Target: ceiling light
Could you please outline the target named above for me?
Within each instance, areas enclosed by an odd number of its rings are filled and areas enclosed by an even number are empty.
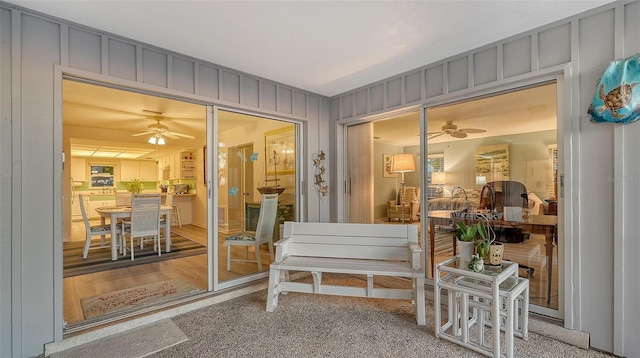
[[[154,134],[156,135],[151,136],[148,141],[149,144],[165,145],[165,140],[162,135],[158,134]]]

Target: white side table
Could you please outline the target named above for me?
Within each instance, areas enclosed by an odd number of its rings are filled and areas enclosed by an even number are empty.
[[[463,266],[457,256],[435,266],[435,301],[435,336],[451,341],[488,356],[497,357],[513,357],[513,335],[528,339],[528,280],[517,276],[518,264],[504,260],[501,269],[487,269],[483,272],[474,272]],[[442,308],[441,295],[447,291],[448,301],[446,322],[442,322]],[[500,330],[504,330],[504,354],[501,354]],[[485,334],[485,327],[491,328],[489,340]]]

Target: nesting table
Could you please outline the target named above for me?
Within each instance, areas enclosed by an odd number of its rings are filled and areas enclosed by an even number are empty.
[[[467,268],[465,263],[456,256],[435,266],[434,320],[436,337],[448,340],[490,357],[514,357],[514,336],[528,340],[529,280],[518,276],[518,263],[503,261],[501,268],[487,269],[483,272],[475,272]],[[441,297],[444,292],[448,295],[445,303]],[[447,317],[443,317],[443,307]],[[501,332],[503,332],[503,338],[501,344]]]

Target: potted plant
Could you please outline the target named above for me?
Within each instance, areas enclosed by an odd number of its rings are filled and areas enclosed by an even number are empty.
[[[503,244],[499,242],[495,242],[495,234],[492,238],[489,231],[482,221],[477,223],[477,231],[480,237],[479,239],[475,241],[476,250],[479,257],[483,259],[486,265],[499,266],[502,264],[503,251],[504,247]]]
[[[141,180],[139,179],[133,179],[132,181],[128,182],[127,186],[127,190],[132,193],[141,193],[144,188],[144,186]]]
[[[466,262],[470,262],[473,256],[475,243],[475,239],[477,232],[477,225],[471,225],[467,226],[462,220],[457,223],[456,237],[460,253],[460,260]]]

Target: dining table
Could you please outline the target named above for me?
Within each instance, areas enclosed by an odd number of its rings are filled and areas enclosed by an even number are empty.
[[[117,245],[113,241],[117,236],[117,225],[119,219],[124,219],[131,218],[131,206],[128,205],[124,206],[106,206],[95,208],[96,212],[100,215],[101,221],[101,225],[106,225],[106,218],[109,218],[110,222],[111,238],[112,242],[111,247],[111,251],[112,261],[116,261],[118,258],[118,254]],[[171,244],[171,222],[173,206],[163,205],[160,208],[160,214],[165,216],[164,227],[165,230],[166,252],[170,252]]]

